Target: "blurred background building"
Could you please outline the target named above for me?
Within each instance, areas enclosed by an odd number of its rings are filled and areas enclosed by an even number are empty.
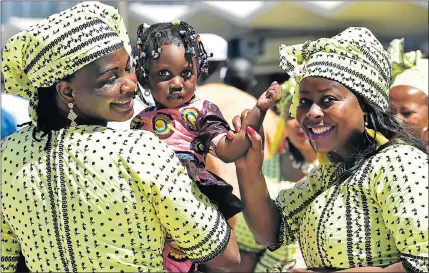
[[[282,81],[284,75],[278,66],[278,48],[281,43],[286,44],[302,43],[306,40],[332,36],[350,26],[361,26],[369,28],[382,42],[386,47],[392,39],[404,37],[406,42],[406,50],[420,49],[424,54],[428,55],[428,2],[403,0],[387,2],[361,1],[352,2],[340,1],[269,1],[204,1],[200,2],[182,1],[101,1],[119,8],[125,20],[133,44],[136,39],[136,30],[139,25],[144,22],[151,24],[158,22],[166,22],[178,19],[186,21],[196,28],[199,33],[215,33],[225,38],[228,42],[228,57],[244,57],[254,62],[256,78],[258,83],[255,89],[255,95],[264,91],[272,80]],[[2,48],[9,37],[21,30],[25,29],[42,18],[72,6],[81,1],[53,1],[21,2],[3,0],[1,4]]]

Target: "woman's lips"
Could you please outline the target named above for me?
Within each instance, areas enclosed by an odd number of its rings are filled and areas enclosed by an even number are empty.
[[[132,108],[134,103],[134,99],[131,98],[129,99],[116,102],[112,102],[111,104],[118,108],[124,109],[128,109]]]
[[[323,138],[327,136],[334,130],[335,126],[318,126],[316,127],[310,127],[309,130],[311,140],[318,140]]]

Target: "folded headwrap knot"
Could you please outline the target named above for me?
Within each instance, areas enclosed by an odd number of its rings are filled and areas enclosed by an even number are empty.
[[[388,50],[387,50],[391,57],[392,63],[392,67],[391,88],[401,85],[406,85],[415,87],[423,92],[428,96],[428,59],[423,57],[423,55],[420,50],[413,51],[404,53],[404,38],[400,39],[394,39],[390,44]]]
[[[37,125],[37,117],[36,112],[38,101],[38,88],[51,86],[60,80],[72,74],[93,61],[118,49],[123,48],[131,55],[131,48],[128,35],[122,18],[116,8],[97,2],[90,1],[81,3],[71,8],[50,16],[30,28],[15,35],[8,40],[3,52],[2,70],[5,80],[5,86],[8,93],[30,98],[29,113],[33,124]]]
[[[298,83],[303,79],[307,77],[322,77],[336,81],[344,85],[349,89],[362,97],[370,103],[379,107],[386,111],[388,107],[388,101],[390,77],[391,71],[389,54],[385,51],[382,45],[368,29],[352,27],[331,38],[322,38],[315,41],[308,41],[302,44],[290,46],[280,45],[280,67],[296,79]],[[298,104],[299,92],[295,92],[292,106],[290,111],[292,116],[295,117]]]

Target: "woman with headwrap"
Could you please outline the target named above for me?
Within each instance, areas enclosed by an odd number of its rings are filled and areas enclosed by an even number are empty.
[[[122,18],[114,8],[97,2],[83,2],[58,14],[50,16],[28,30],[19,33],[8,40],[4,49],[2,67],[7,92],[30,98],[30,109],[31,124],[2,141],[2,164],[1,219],[2,223],[1,272],[14,272],[21,250],[30,271],[82,272],[91,271],[159,272],[164,270],[162,255],[166,233],[170,233],[188,258],[195,262],[206,262],[213,268],[226,269],[239,265],[239,255],[233,232],[216,208],[190,179],[171,149],[152,134],[144,131],[118,130],[106,128],[107,121],[127,121],[133,114],[133,100],[136,84],[129,40]]]
[[[295,79],[291,77],[288,81],[284,82],[281,86],[283,96],[277,107],[281,121],[277,129],[276,137],[270,148],[271,158],[263,163],[262,168],[268,190],[270,194],[270,198],[275,199],[282,189],[291,188],[299,181],[305,178],[308,174],[310,170],[318,164],[316,154],[310,144],[309,140],[300,127],[296,120],[289,115],[289,111],[291,104],[294,91],[297,85]],[[283,246],[279,249],[272,252],[267,250],[264,246],[257,243],[254,238],[246,223],[242,213],[237,216],[237,222],[233,228],[235,232],[240,251],[241,263],[239,267],[234,270],[238,272],[264,272],[274,264],[291,260],[297,260],[296,268],[306,268],[297,243]],[[286,152],[275,154],[281,145],[285,145]],[[283,140],[286,133],[286,141]]]
[[[410,52],[404,54],[404,39],[396,39],[391,42],[388,50],[392,59],[392,80],[390,92],[390,105],[396,117],[414,127],[427,145],[429,145],[428,132],[428,92],[429,84],[428,80],[429,66],[427,58],[423,58],[422,54],[419,50]]]
[[[349,28],[332,38],[324,38],[293,46],[281,46],[281,67],[300,83],[294,95],[291,111],[317,151],[320,165],[312,170],[307,179],[296,184],[294,188],[281,191],[275,201],[270,199],[264,177],[257,170],[262,163],[261,138],[252,128],[247,130],[253,144],[247,155],[236,163],[245,219],[258,242],[267,246],[272,250],[299,240],[303,256],[308,267],[353,272],[395,272],[399,271],[424,272],[428,270],[428,155],[424,143],[402,128],[398,120],[387,112],[390,76],[390,58],[380,43],[367,28]],[[239,127],[239,117],[235,117],[235,128]]]

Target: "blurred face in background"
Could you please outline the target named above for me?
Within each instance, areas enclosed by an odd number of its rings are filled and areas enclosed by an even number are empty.
[[[285,110],[285,128],[286,134],[289,139],[289,140],[297,149],[301,150],[306,149],[310,149],[311,145],[308,138],[305,133],[301,128],[298,123],[296,119],[291,117],[289,114],[289,111],[291,104],[290,102],[286,107]]]
[[[390,103],[392,110],[397,118],[414,126],[419,128],[423,128],[428,126],[428,98],[423,92],[418,89],[411,86],[401,85],[400,86],[396,86],[391,89],[390,98]]]
[[[400,85],[392,88],[390,94],[390,105],[393,112],[397,118],[407,123],[416,129],[420,133],[427,144],[428,144],[427,136],[428,118],[428,98],[425,93],[418,89],[414,87],[406,85]],[[426,133],[426,139],[424,138]]]

